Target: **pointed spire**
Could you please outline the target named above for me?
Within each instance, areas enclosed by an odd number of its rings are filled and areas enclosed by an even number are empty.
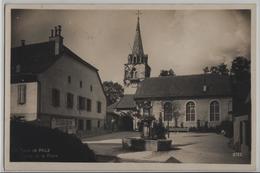
[[[138,14],[137,23],[135,38],[132,52],[133,55],[140,55],[140,56],[144,55],[143,47],[142,42],[140,29],[140,25],[139,20],[140,20],[139,16],[140,12],[138,10],[137,16]]]

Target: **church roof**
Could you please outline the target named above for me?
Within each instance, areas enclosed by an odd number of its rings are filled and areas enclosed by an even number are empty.
[[[133,55],[137,55],[141,56],[144,55],[143,47],[142,42],[140,29],[139,16],[138,17],[137,25],[136,27],[136,31],[134,43],[132,53]]]
[[[120,100],[116,106],[115,106],[117,110],[125,110],[134,109],[136,108],[136,104],[134,100],[134,94],[127,94],[129,95],[124,95]]]
[[[118,101],[108,106],[107,107],[107,112],[110,113],[114,113],[116,111],[116,107],[119,102]]]
[[[230,77],[222,75],[212,74],[200,74],[198,75],[174,76],[147,78],[142,81],[138,87],[136,92],[135,99],[148,99],[146,98],[155,99],[161,99],[174,98],[179,99],[186,98],[221,97],[232,96],[231,84]],[[207,90],[204,93],[203,88],[204,84],[207,86]]]

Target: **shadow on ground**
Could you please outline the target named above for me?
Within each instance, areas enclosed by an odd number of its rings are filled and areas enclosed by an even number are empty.
[[[96,156],[97,162],[105,162],[120,163],[124,162],[124,163],[128,162],[137,163],[181,163],[180,161],[173,157],[171,157],[164,162],[152,161],[145,160],[133,159],[125,159],[119,158],[115,156],[98,155]]]
[[[188,138],[193,137],[205,137],[209,135],[191,135],[189,136],[182,136],[185,137],[190,137]]]
[[[198,144],[194,142],[190,142],[192,143],[179,144],[176,144],[172,145],[173,148],[178,147],[187,146],[195,144]]]
[[[140,137],[140,132],[134,132],[130,131],[132,132],[126,131],[122,131],[118,132],[110,132],[106,134],[98,136],[92,137],[88,137],[80,139],[83,141],[100,141],[107,140],[122,139],[123,136],[132,137]]]

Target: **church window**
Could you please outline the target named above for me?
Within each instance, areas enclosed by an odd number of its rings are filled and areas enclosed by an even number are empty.
[[[128,58],[128,63],[130,64],[131,63],[131,59],[132,59],[130,55]]]
[[[137,73],[137,71],[134,71],[134,78],[138,78]]]
[[[137,57],[137,63],[140,63],[140,57]]]
[[[217,101],[212,101],[210,104],[210,121],[219,121],[220,115],[220,111],[219,102]]]
[[[136,78],[137,74],[137,72],[135,68],[134,67],[131,71],[131,78]]]
[[[186,121],[195,121],[195,103],[191,101],[187,103],[186,106]]]

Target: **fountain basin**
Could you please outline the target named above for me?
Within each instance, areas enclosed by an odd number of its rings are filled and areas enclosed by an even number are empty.
[[[123,149],[138,151],[167,151],[171,149],[172,140],[164,139],[159,139],[155,140],[151,139],[135,138],[123,138],[122,141],[122,145]]]

